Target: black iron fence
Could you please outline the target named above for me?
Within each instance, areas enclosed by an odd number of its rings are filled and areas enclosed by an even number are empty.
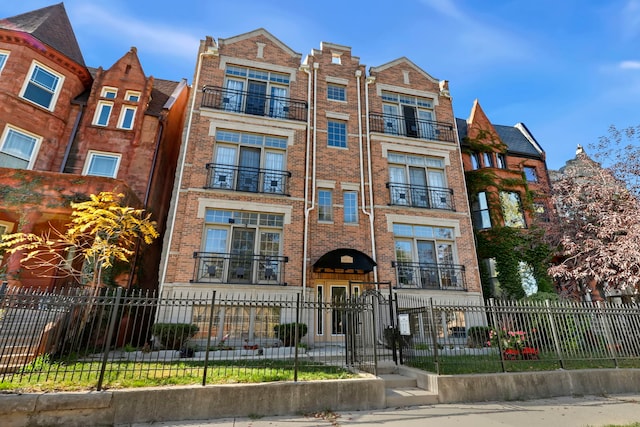
[[[203,94],[201,106],[214,109],[237,113],[241,113],[274,118],[301,121],[307,121],[307,111],[308,107],[306,101],[297,100],[286,97],[270,95],[248,91],[237,90],[214,86],[206,85],[202,90]]]
[[[284,278],[285,267],[289,257],[282,256],[252,255],[244,255],[228,253],[200,252],[194,252],[193,256],[196,261],[193,282],[206,283],[222,283],[278,285],[286,285]]]
[[[274,194],[283,195],[288,195],[289,179],[291,176],[291,172],[287,171],[268,169],[210,163],[206,165],[207,171],[207,183],[205,188],[227,189],[237,191]]]
[[[620,367],[640,367],[640,308],[636,305],[620,305],[605,303],[581,303],[542,301],[489,301],[485,304],[470,305],[435,303],[429,298],[398,294],[398,313],[409,327],[408,333],[400,336],[399,343],[402,348],[403,362],[430,371],[447,374],[492,372]]]
[[[388,182],[386,185],[390,192],[390,197],[391,205],[409,206],[414,207],[455,211],[453,195],[453,190],[448,188],[423,186]]]
[[[451,123],[422,119],[415,117],[406,117],[399,115],[394,115],[378,113],[370,113],[369,117],[370,131],[406,137],[448,142],[456,142],[455,128]]]

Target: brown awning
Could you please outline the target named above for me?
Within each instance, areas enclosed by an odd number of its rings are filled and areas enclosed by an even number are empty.
[[[327,272],[334,272],[338,271],[358,273],[370,273],[377,264],[373,259],[364,253],[354,249],[344,248],[340,248],[328,252],[318,259],[313,265],[314,271]]]

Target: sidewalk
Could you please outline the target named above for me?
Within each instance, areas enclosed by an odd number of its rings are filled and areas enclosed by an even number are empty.
[[[475,427],[500,426],[588,427],[600,427],[611,424],[627,424],[640,421],[640,394],[636,395],[616,395],[605,397],[590,396],[582,397],[562,397],[530,401],[494,402],[467,404],[448,404],[367,411],[355,411],[332,414],[303,415],[276,417],[254,418],[230,418],[206,421],[189,421],[143,424],[132,424],[131,427],[153,426],[158,427],[180,426],[187,427],[282,427],[348,426],[369,427],[377,426],[418,427],[450,427],[454,426]]]

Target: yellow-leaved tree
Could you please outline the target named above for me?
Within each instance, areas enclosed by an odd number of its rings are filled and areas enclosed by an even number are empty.
[[[125,195],[111,192],[102,192],[96,195],[90,195],[90,200],[72,204],[72,220],[64,232],[53,228],[41,235],[29,233],[16,233],[3,235],[0,244],[0,249],[9,254],[22,252],[21,264],[26,268],[37,269],[50,277],[61,277],[72,276],[80,283],[87,283],[97,289],[102,285],[103,272],[117,261],[129,263],[135,252],[136,246],[140,241],[150,245],[158,235],[155,222],[150,220],[150,214],[145,214],[144,210],[121,205]]]

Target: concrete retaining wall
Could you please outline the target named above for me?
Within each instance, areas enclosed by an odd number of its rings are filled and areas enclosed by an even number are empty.
[[[437,389],[440,403],[454,403],[465,402],[526,400],[562,396],[589,395],[598,395],[636,393],[640,391],[640,369],[601,369],[597,370],[566,370],[535,372],[441,376],[437,377]]]

